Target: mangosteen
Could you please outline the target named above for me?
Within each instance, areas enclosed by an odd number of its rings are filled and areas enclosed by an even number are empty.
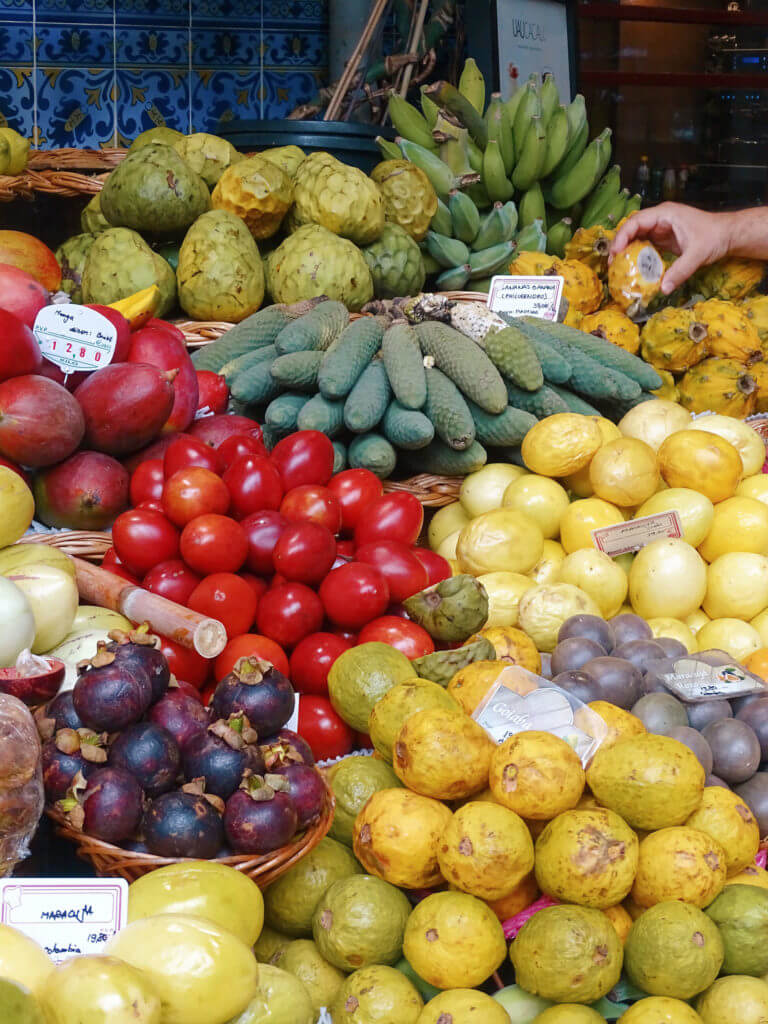
[[[55,733],[61,729],[70,729],[77,730],[85,727],[76,712],[74,707],[72,691],[67,691],[59,694],[46,704],[35,711],[34,716],[40,736],[44,740],[52,738]]]
[[[283,846],[293,837],[297,829],[298,815],[289,791],[288,780],[280,776],[269,775],[264,777],[256,775],[245,775],[240,786],[227,800],[224,816],[224,826],[227,839],[232,849],[239,853],[256,854],[266,854]]]
[[[735,717],[740,717],[741,712],[750,705],[768,697],[768,688],[764,690],[748,694],[737,698],[733,698],[730,703]]]
[[[661,646],[655,640],[635,640],[625,642],[616,646],[613,652],[613,657],[625,659],[630,662],[641,672],[645,672],[655,662],[664,660],[666,656]]]
[[[736,720],[745,722],[756,733],[761,749],[761,761],[768,761],[768,698],[764,698],[751,702],[737,711],[735,716]]]
[[[669,735],[669,731],[676,727],[688,727],[688,718],[684,704],[671,694],[666,693],[651,693],[643,696],[632,706],[631,712],[642,721],[649,733],[663,735]]]
[[[598,699],[606,701],[626,710],[636,703],[640,695],[641,675],[637,668],[626,660],[609,656],[594,658],[582,668],[595,682]]]
[[[186,780],[204,779],[206,792],[227,799],[239,785],[247,769],[258,774],[264,771],[264,760],[260,751],[255,745],[256,735],[250,728],[246,716],[233,714],[227,721],[219,720],[210,725],[206,732],[191,739],[182,750],[182,761]]]
[[[551,666],[553,674],[556,676],[566,672],[581,670],[585,664],[591,660],[605,655],[604,649],[594,640],[583,637],[572,637],[559,641],[552,654]]]
[[[191,740],[204,734],[210,723],[209,715],[198,698],[190,696],[181,689],[171,687],[161,699],[150,707],[147,718],[171,734],[182,753]]]
[[[615,640],[611,626],[602,618],[587,614],[580,614],[571,616],[563,622],[559,630],[557,639],[558,643],[571,638],[578,638],[591,639],[601,646],[604,654],[610,654],[613,649]]]
[[[278,734],[258,743],[268,771],[284,764],[299,763],[314,765],[315,760],[308,743],[300,736],[291,730],[282,729]]]
[[[318,818],[324,807],[326,796],[326,787],[320,774],[315,767],[303,764],[285,764],[270,771],[288,780],[289,786],[289,793],[293,801],[297,816],[297,828],[302,829]]]
[[[647,622],[639,616],[629,613],[623,613],[609,620],[609,624],[613,632],[615,647],[635,640],[653,640],[653,633]]]
[[[115,654],[102,648],[92,659],[78,666],[79,676],[72,691],[75,710],[86,726],[97,731],[116,732],[139,720],[151,704],[152,690],[148,675],[143,668],[119,664]]]
[[[109,755],[109,763],[132,773],[149,797],[157,797],[173,788],[180,772],[181,756],[175,740],[169,732],[152,722],[134,723],[123,731],[112,744]]]
[[[152,691],[152,702],[159,700],[167,691],[170,679],[170,671],[167,660],[160,649],[159,638],[149,633],[146,625],[129,632],[114,630],[109,633],[110,641],[104,648],[115,654],[116,664],[125,666],[130,670],[143,670],[149,678]]]
[[[683,643],[673,638],[667,637],[657,637],[655,641],[657,645],[661,647],[664,652],[664,656],[668,658],[676,659],[687,656],[689,652]]]
[[[687,709],[689,723],[691,727],[701,732],[711,723],[734,717],[729,700],[717,698],[688,704]]]
[[[66,728],[58,730],[55,735],[44,743],[42,749],[42,765],[44,786],[47,800],[52,803],[65,798],[79,772],[85,781],[95,772],[100,764],[105,764],[107,760],[107,753],[104,747],[102,738],[90,730],[83,729],[79,730]]]
[[[759,771],[747,781],[734,787],[734,791],[745,801],[758,823],[760,835],[764,836],[768,835],[768,771]]]
[[[640,685],[641,695],[656,693],[668,693],[669,691],[659,670],[652,666],[643,673]]]
[[[143,831],[148,851],[156,855],[169,858],[184,857],[207,859],[215,857],[220,849],[224,838],[224,831],[222,819],[223,801],[200,792],[193,786],[161,795],[152,801],[144,815]]]
[[[294,691],[288,679],[269,662],[254,657],[238,659],[232,671],[221,680],[215,690],[211,704],[216,718],[227,718],[233,714],[241,713],[246,715],[252,728],[260,735],[267,736],[282,728],[293,713],[295,698]]]
[[[587,672],[574,670],[559,673],[553,678],[552,683],[586,704],[601,699],[595,681]]]
[[[104,767],[95,771],[88,780],[80,801],[71,808],[64,807],[73,825],[89,835],[110,843],[120,843],[134,834],[141,820],[143,798],[141,788],[132,774],[120,768]],[[61,803],[65,805],[70,801],[66,800]]]
[[[0,692],[14,696],[28,706],[33,707],[50,700],[57,694],[66,674],[66,664],[59,659],[32,654],[30,650],[23,650],[19,655],[14,666],[0,668]]]
[[[759,739],[752,728],[746,722],[729,718],[708,724],[701,732],[712,749],[714,773],[720,777],[730,785],[745,783],[758,769],[761,757],[761,747]]]
[[[675,726],[668,731],[667,735],[688,747],[697,757],[708,776],[712,772],[713,758],[712,751],[706,739],[696,730],[688,726]]]

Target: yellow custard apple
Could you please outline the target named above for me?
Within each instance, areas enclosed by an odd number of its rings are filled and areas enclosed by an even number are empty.
[[[569,312],[577,311],[583,314],[592,313],[599,309],[604,296],[603,286],[596,272],[584,263],[572,259],[561,260],[557,259],[548,273],[554,275],[562,276],[564,280],[563,294],[569,305]]]
[[[744,363],[733,359],[709,358],[691,368],[679,382],[680,404],[693,413],[709,411],[744,419],[755,411],[757,400],[757,381]]]
[[[291,205],[293,198],[293,186],[290,178],[278,165],[260,156],[252,156],[233,164],[223,172],[212,194],[213,209],[224,209],[241,218],[257,240],[270,237],[276,233]]]
[[[437,210],[437,195],[431,183],[424,172],[414,164],[405,160],[387,160],[378,164],[371,173],[371,179],[379,186],[383,199],[386,220],[397,224],[408,232],[415,241],[421,241],[426,235],[432,218]]]
[[[633,316],[647,308],[659,294],[665,267],[663,259],[657,249],[650,242],[636,241],[615,257],[609,268],[608,275],[608,288],[611,297],[628,315]]]
[[[765,275],[765,263],[755,260],[730,257],[703,268],[697,273],[694,280],[695,291],[709,298],[733,301],[744,299],[751,295],[760,284]]]
[[[328,153],[316,152],[306,158],[298,168],[294,181],[295,188],[293,222],[297,224],[318,224],[335,234],[348,239],[361,246],[369,245],[381,235],[385,221],[384,199],[378,185],[358,169],[342,163]]]
[[[579,327],[584,332],[594,334],[635,355],[640,347],[640,331],[637,325],[624,314],[617,310],[603,310],[584,316]]]
[[[760,338],[756,328],[742,310],[734,304],[717,299],[711,299],[694,306],[694,314],[697,320],[706,325],[708,336],[708,347],[711,355],[727,359],[734,359],[749,363],[755,359],[762,357]]]
[[[692,310],[668,307],[652,315],[646,322],[642,330],[642,357],[656,369],[672,371],[684,371],[700,362],[709,355],[707,326],[699,321]]]
[[[565,247],[565,259],[570,260],[577,260],[587,265],[602,278],[608,273],[608,258],[612,241],[616,234],[616,230],[607,228],[599,224],[589,228],[579,228]]]
[[[307,156],[300,147],[293,145],[271,148],[263,151],[259,154],[262,158],[278,165],[289,177],[293,179],[300,165]]]

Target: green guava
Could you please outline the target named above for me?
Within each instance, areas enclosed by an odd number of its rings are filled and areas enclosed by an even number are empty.
[[[321,955],[333,965],[348,972],[374,964],[392,965],[401,957],[405,927],[412,908],[403,891],[372,875],[354,875],[334,883],[319,900],[313,919],[313,936]]]
[[[339,990],[331,1008],[333,1024],[416,1024],[424,1004],[422,999],[415,987],[402,973],[387,966],[373,965],[356,971],[347,978]]]
[[[768,972],[768,890],[757,886],[734,884],[726,887],[721,893],[707,908],[705,913],[716,925],[722,938],[725,950],[725,958],[720,972],[727,975],[747,975],[761,977]]]
[[[384,789],[399,788],[402,784],[390,766],[382,760],[373,757],[356,755],[345,758],[333,765],[327,772],[327,780],[334,794],[336,802],[335,815],[328,835],[352,848],[355,819],[359,812],[374,793]]]
[[[11,980],[4,978],[0,978],[0,1020],[5,1024],[45,1024],[43,1014],[35,997],[23,986]]]
[[[280,963],[281,968],[296,976],[304,985],[308,992],[316,1013],[323,1007],[328,1007],[332,1002],[345,978],[345,974],[322,957],[315,943],[310,940],[298,939],[290,943],[284,953]]]
[[[733,975],[719,979],[698,998],[695,1006],[703,1024],[763,1024],[768,1018],[768,986],[764,981],[748,976]]]
[[[257,993],[243,1012],[228,1024],[314,1024],[315,1014],[308,992],[300,980],[282,969],[268,965],[261,965],[259,969],[258,986]]]
[[[269,964],[273,966],[280,966],[286,950],[293,940],[289,936],[283,935],[267,926],[264,926],[258,939],[253,947],[254,955],[260,963]]]

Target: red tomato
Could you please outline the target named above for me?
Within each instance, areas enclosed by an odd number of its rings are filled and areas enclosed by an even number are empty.
[[[239,576],[229,572],[218,572],[210,575],[199,583],[188,599],[188,607],[204,615],[222,622],[227,632],[228,639],[247,632],[255,619],[258,600],[250,584]]]
[[[136,509],[149,509],[157,512],[165,516],[165,511],[161,501],[154,499],[148,499],[140,502],[136,505]]]
[[[286,521],[276,510],[267,510],[247,516],[239,522],[241,527],[245,530],[249,545],[246,563],[247,568],[260,575],[270,575],[274,572],[273,557],[273,551],[278,540],[287,525]]]
[[[164,483],[163,459],[150,459],[141,463],[132,474],[129,487],[129,493],[131,504],[135,506],[146,500],[160,500],[162,496]]]
[[[281,534],[274,548],[273,555],[274,570],[288,580],[311,584],[318,584],[330,570],[336,556],[336,545],[333,535],[325,526],[312,522],[294,522],[287,525]]]
[[[333,662],[346,650],[353,646],[350,642],[332,633],[319,632],[308,635],[296,645],[290,659],[290,677],[295,689],[302,694],[315,694],[323,696],[328,695],[327,676]]]
[[[140,510],[128,510],[117,517],[112,527],[113,542],[116,553],[128,571],[138,576],[142,577],[158,563],[177,558],[179,554],[179,533],[175,526],[162,514],[149,508]]]
[[[337,625],[350,629],[358,629],[384,612],[389,602],[389,589],[385,578],[376,567],[359,562],[351,562],[330,571],[321,585],[319,593],[328,618]]]
[[[215,414],[225,413],[229,397],[229,390],[225,378],[212,371],[198,370],[196,374],[198,385],[198,399],[197,410],[208,408]]]
[[[225,516],[214,514],[205,514],[191,520],[182,531],[180,545],[182,558],[194,570],[204,575],[221,572],[236,572],[244,563],[248,550],[248,540],[244,530],[235,520]]]
[[[390,593],[390,601],[398,603],[424,589],[428,584],[427,572],[410,547],[398,541],[390,540],[381,540],[374,543],[369,543],[358,547],[356,555],[357,560],[376,566],[388,582]]]
[[[268,588],[268,583],[258,576],[248,572],[240,572],[239,575],[243,579],[249,584],[255,595],[258,602],[261,598]]]
[[[407,545],[414,544],[422,528],[423,522],[423,509],[418,499],[408,492],[397,492],[384,495],[370,504],[366,510],[364,518],[359,521],[355,529],[355,541],[358,546],[380,540],[397,540]]]
[[[221,467],[217,454],[212,448],[196,438],[187,435],[173,439],[164,451],[163,461],[165,478],[168,479],[178,471],[193,466],[202,467],[214,473],[220,473]]]
[[[329,489],[335,494],[341,507],[342,517],[342,528],[345,533],[352,533],[360,520],[365,509],[375,500],[383,495],[383,483],[372,471],[361,468],[345,470],[335,475],[328,484]]]
[[[201,580],[183,561],[177,559],[160,563],[150,570],[144,578],[143,583],[144,588],[152,592],[186,607],[190,595]]]
[[[163,636],[160,636],[160,650],[167,659],[171,673],[180,681],[184,681],[199,690],[204,686],[208,678],[213,662],[204,658],[195,651],[185,647]]]
[[[317,523],[325,527],[334,535],[338,533],[341,527],[341,509],[336,498],[328,488],[315,485],[302,485],[292,489],[286,493],[280,506],[280,512],[288,521],[307,521]]]
[[[254,435],[240,434],[242,435],[233,435],[223,441],[216,451],[224,471],[238,458],[244,455],[267,455],[267,451],[262,440]]]
[[[344,756],[350,753],[354,748],[355,733],[336,712],[327,698],[320,696],[302,695],[299,700],[298,725],[297,731],[308,743],[316,760],[320,761]]]
[[[279,471],[286,491],[303,484],[326,485],[330,479],[333,471],[334,450],[331,442],[327,436],[319,431],[307,430],[293,433],[277,443],[271,453],[270,459]]]
[[[425,629],[417,624],[406,619],[395,616],[383,616],[368,623],[361,631],[359,635],[359,644],[376,641],[386,643],[405,654],[410,659],[415,659],[434,652],[434,644],[432,639]]]
[[[167,517],[179,527],[183,527],[194,518],[210,513],[223,515],[229,510],[230,498],[226,485],[218,475],[202,467],[192,466],[175,472],[165,483],[162,498],[163,508]]]
[[[309,634],[319,630],[323,619],[323,609],[320,599],[315,592],[302,583],[284,583],[267,591],[260,602],[257,614],[258,631],[273,640],[282,647],[292,647]]]
[[[424,547],[414,547],[412,550],[415,557],[419,560],[426,570],[428,578],[427,587],[452,576],[452,570],[450,565],[444,557]]]
[[[232,497],[232,511],[235,518],[242,519],[250,514],[270,509],[275,510],[279,508],[283,495],[283,485],[279,473],[268,457],[257,455],[242,455],[233,462],[224,474],[223,479]]]
[[[337,555],[350,559],[354,558],[356,548],[353,540],[348,539],[346,540],[337,540]]]
[[[216,680],[220,681],[229,673],[240,658],[253,656],[268,661],[285,675],[289,676],[289,662],[285,653],[279,645],[267,637],[252,633],[245,633],[231,639],[215,661],[214,670]]]
[[[356,646],[358,642],[358,633],[346,630],[340,627],[334,627],[329,630],[333,635],[339,637],[351,646]]]
[[[114,547],[110,547],[106,552],[101,563],[102,568],[129,581],[137,585],[141,585],[141,580],[135,576],[128,572],[116,554]]]

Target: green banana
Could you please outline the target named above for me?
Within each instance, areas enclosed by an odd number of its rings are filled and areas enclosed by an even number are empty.
[[[571,239],[573,234],[571,218],[565,217],[552,226],[547,233],[547,243],[546,250],[549,254],[562,258],[565,253],[565,247]]]
[[[642,205],[642,197],[638,194],[634,194],[628,201],[624,212],[624,216],[627,217],[641,209]]]
[[[546,154],[547,140],[547,132],[540,117],[536,116],[531,119],[523,148],[519,152],[518,162],[513,173],[512,182],[515,188],[521,191],[526,191],[539,179]]]
[[[529,81],[523,88],[523,94],[515,113],[513,125],[513,135],[515,152],[519,161],[521,156],[532,118],[541,116],[541,102],[535,83]]]
[[[614,227],[623,219],[628,202],[630,198],[630,193],[628,188],[624,188],[606,208],[604,212],[601,216],[600,223]]]
[[[546,224],[546,212],[544,199],[540,185],[539,186],[538,182],[533,185],[524,193],[519,202],[518,208],[519,212],[519,223],[521,228],[525,228],[537,219],[543,220]]]
[[[403,155],[396,144],[378,135],[375,140],[381,155],[384,160],[392,160],[390,159],[402,160]]]
[[[514,125],[515,116],[519,105],[524,95],[524,87],[517,85],[511,93],[509,98],[504,103],[504,105],[510,127]]]
[[[621,167],[617,164],[610,168],[591,194],[585,207],[581,222],[581,227],[588,228],[599,222],[600,215],[604,210],[617,196],[621,188]]]
[[[485,210],[492,206],[493,204],[482,182],[478,181],[477,183],[471,184],[466,187],[462,186],[463,190],[469,195],[479,210]]]
[[[443,200],[438,198],[438,203],[437,210],[430,223],[431,230],[443,235],[449,236],[453,234],[452,219],[449,207]]]
[[[422,112],[430,130],[434,128],[440,108],[427,96],[422,88],[420,96],[420,101]]]
[[[547,238],[547,234],[544,228],[542,220],[538,219],[518,233],[516,239],[517,251],[521,252],[526,251],[536,251],[543,252],[546,250]]]
[[[547,177],[554,172],[566,154],[571,141],[570,124],[566,106],[559,106],[553,113],[547,126],[547,144],[546,153],[541,173],[543,177]]]
[[[514,194],[514,187],[505,174],[504,164],[498,141],[494,139],[489,141],[483,154],[482,180],[490,198],[494,201],[500,201],[504,202],[510,200]]]
[[[477,235],[480,227],[480,214],[475,204],[467,194],[457,190],[451,190],[448,207],[450,215],[453,236],[467,244],[471,243]]]
[[[599,172],[594,184],[603,176],[610,162],[613,150],[612,139],[612,129],[607,128],[599,135],[604,140],[601,149],[599,167]]]
[[[427,249],[431,256],[444,268],[451,268],[468,263],[470,253],[466,245],[462,241],[428,230],[426,237]]]
[[[571,141],[568,151],[563,159],[557,167],[551,180],[553,180],[566,174],[576,165],[583,154],[586,148],[589,136],[589,130],[588,123],[585,122],[578,135]]]
[[[450,138],[443,142],[439,151],[439,157],[451,170],[454,174],[459,175],[466,173],[473,173],[469,157],[467,142],[467,133],[463,129],[463,137],[459,139]]]
[[[587,122],[587,118],[586,103],[583,94],[578,94],[566,108],[568,113],[570,128],[571,128],[570,135],[574,140]]]
[[[544,73],[540,94],[542,110],[542,117],[545,124],[548,124],[552,116],[558,108],[560,104],[559,93],[553,73]]]
[[[472,252],[469,259],[470,279],[488,277],[507,267],[514,255],[516,247],[514,242],[508,241],[494,246]]]
[[[426,87],[425,91],[430,99],[456,116],[467,129],[474,140],[480,148],[484,149],[487,142],[487,131],[486,124],[483,118],[470,101],[448,82],[438,81]]]
[[[501,203],[496,203],[491,210],[481,221],[480,228],[471,246],[474,251],[479,251],[510,240],[508,232],[510,220],[509,213]]]
[[[605,169],[610,158],[610,129],[606,129],[591,142],[575,165],[568,171],[556,179],[550,187],[548,199],[557,209],[564,209],[583,199],[595,186]]]
[[[479,180],[479,175],[473,174],[456,176],[445,162],[435,153],[405,139],[398,137],[397,142],[403,157],[416,165],[426,174],[439,197],[446,199],[451,189],[467,185]]]
[[[509,218],[509,224],[508,233],[504,240],[507,241],[512,240],[516,231],[519,217],[518,210],[515,203],[512,200],[504,204],[503,209],[504,214]]]
[[[432,275],[439,274],[442,270],[441,266],[429,253],[424,242],[418,244],[422,254],[422,259],[426,275]]]
[[[474,142],[471,137],[467,137],[467,148],[470,167],[474,171],[482,174],[483,152]]]
[[[392,93],[388,101],[388,113],[394,127],[398,134],[412,142],[434,151],[436,147],[430,128],[423,114],[414,106],[395,93]]]
[[[444,270],[436,279],[435,283],[438,291],[462,291],[466,286],[470,278],[470,266],[468,263]]]
[[[470,57],[466,59],[459,80],[458,90],[464,98],[469,101],[476,111],[482,115],[485,108],[485,97],[486,87],[484,77],[474,59]]]
[[[510,129],[505,107],[501,99],[501,93],[494,93],[485,116],[488,129],[489,140],[494,139],[498,141],[505,167],[505,173],[509,178],[514,167],[514,140]]]

